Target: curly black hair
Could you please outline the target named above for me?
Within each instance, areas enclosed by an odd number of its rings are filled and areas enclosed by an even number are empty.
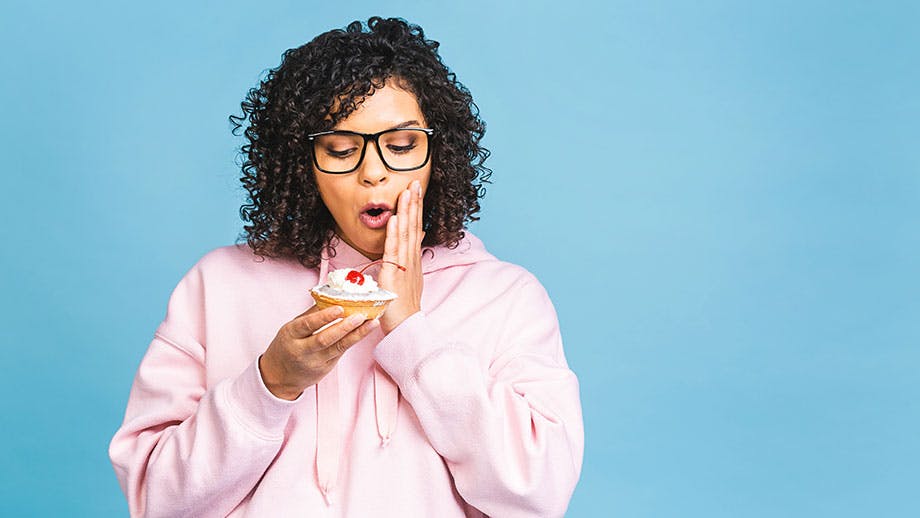
[[[435,130],[432,140],[432,171],[424,201],[423,228],[426,233],[423,245],[456,247],[464,235],[465,224],[475,221],[492,171],[483,165],[490,152],[479,144],[486,130],[470,92],[443,63],[437,51],[440,43],[425,38],[422,28],[398,18],[371,17],[366,24],[358,21],[320,35],[305,45],[285,51],[280,66],[269,71],[257,88],[251,88],[241,105],[243,116],[230,115],[235,136],[248,120],[244,133],[247,143],[241,147],[242,183],[249,195],[239,214],[247,224],[240,236],[258,256],[295,258],[305,267],[317,267],[324,248],[332,254],[330,242],[334,234],[334,219],[320,197],[313,172],[312,147],[305,135],[327,130],[356,110],[366,98],[391,79],[415,95],[429,126]]]

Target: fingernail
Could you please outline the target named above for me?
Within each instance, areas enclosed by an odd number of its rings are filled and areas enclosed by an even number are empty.
[[[374,330],[380,326],[380,323],[378,319],[374,319],[369,322],[369,326],[370,330]]]
[[[348,323],[351,325],[358,325],[368,319],[365,314],[359,313],[355,313],[348,317]]]
[[[333,316],[341,316],[344,312],[344,308],[340,306],[333,306]]]
[[[420,180],[419,182],[417,179],[415,182],[415,186],[417,194],[419,194],[420,197],[422,193]]]

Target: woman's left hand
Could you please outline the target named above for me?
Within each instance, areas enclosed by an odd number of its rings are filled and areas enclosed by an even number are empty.
[[[405,272],[387,262],[383,263],[379,276],[380,286],[397,294],[398,298],[392,301],[380,318],[381,328],[387,334],[394,329],[408,317],[421,310],[421,297],[423,286],[423,279],[421,265],[421,244],[424,238],[422,208],[421,183],[416,180],[411,183],[407,189],[400,194],[397,204],[397,213],[390,218],[387,224],[383,260],[397,263],[405,267]]]

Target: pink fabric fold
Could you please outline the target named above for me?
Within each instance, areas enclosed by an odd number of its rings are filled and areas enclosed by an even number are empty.
[[[399,394],[398,387],[389,375],[381,368],[379,364],[375,364],[374,369],[374,390],[375,410],[378,433],[381,440],[381,447],[387,447],[395,430],[398,414]]]
[[[316,388],[317,406],[316,467],[318,484],[327,504],[331,506],[334,502],[334,494],[338,473],[342,446],[340,426],[339,389],[338,385],[339,381],[337,369],[334,369],[322,379]]]

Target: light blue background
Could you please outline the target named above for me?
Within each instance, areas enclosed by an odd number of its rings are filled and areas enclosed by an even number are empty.
[[[482,221],[471,227],[498,257],[527,266],[542,280],[557,306],[570,364],[581,380],[587,443],[583,473],[569,516],[691,517],[780,516],[918,516],[920,475],[920,302],[920,122],[920,9],[912,2],[578,2],[356,3],[346,8],[300,2],[88,2],[4,2],[0,26],[2,180],[2,314],[3,374],[0,378],[0,516],[121,516],[127,509],[107,457],[107,443],[122,419],[131,379],[176,282],[203,253],[236,239],[242,198],[228,118],[264,69],[278,65],[281,53],[328,29],[376,14],[405,16],[442,43],[442,56],[474,94],[487,125],[494,184],[487,190]]]

